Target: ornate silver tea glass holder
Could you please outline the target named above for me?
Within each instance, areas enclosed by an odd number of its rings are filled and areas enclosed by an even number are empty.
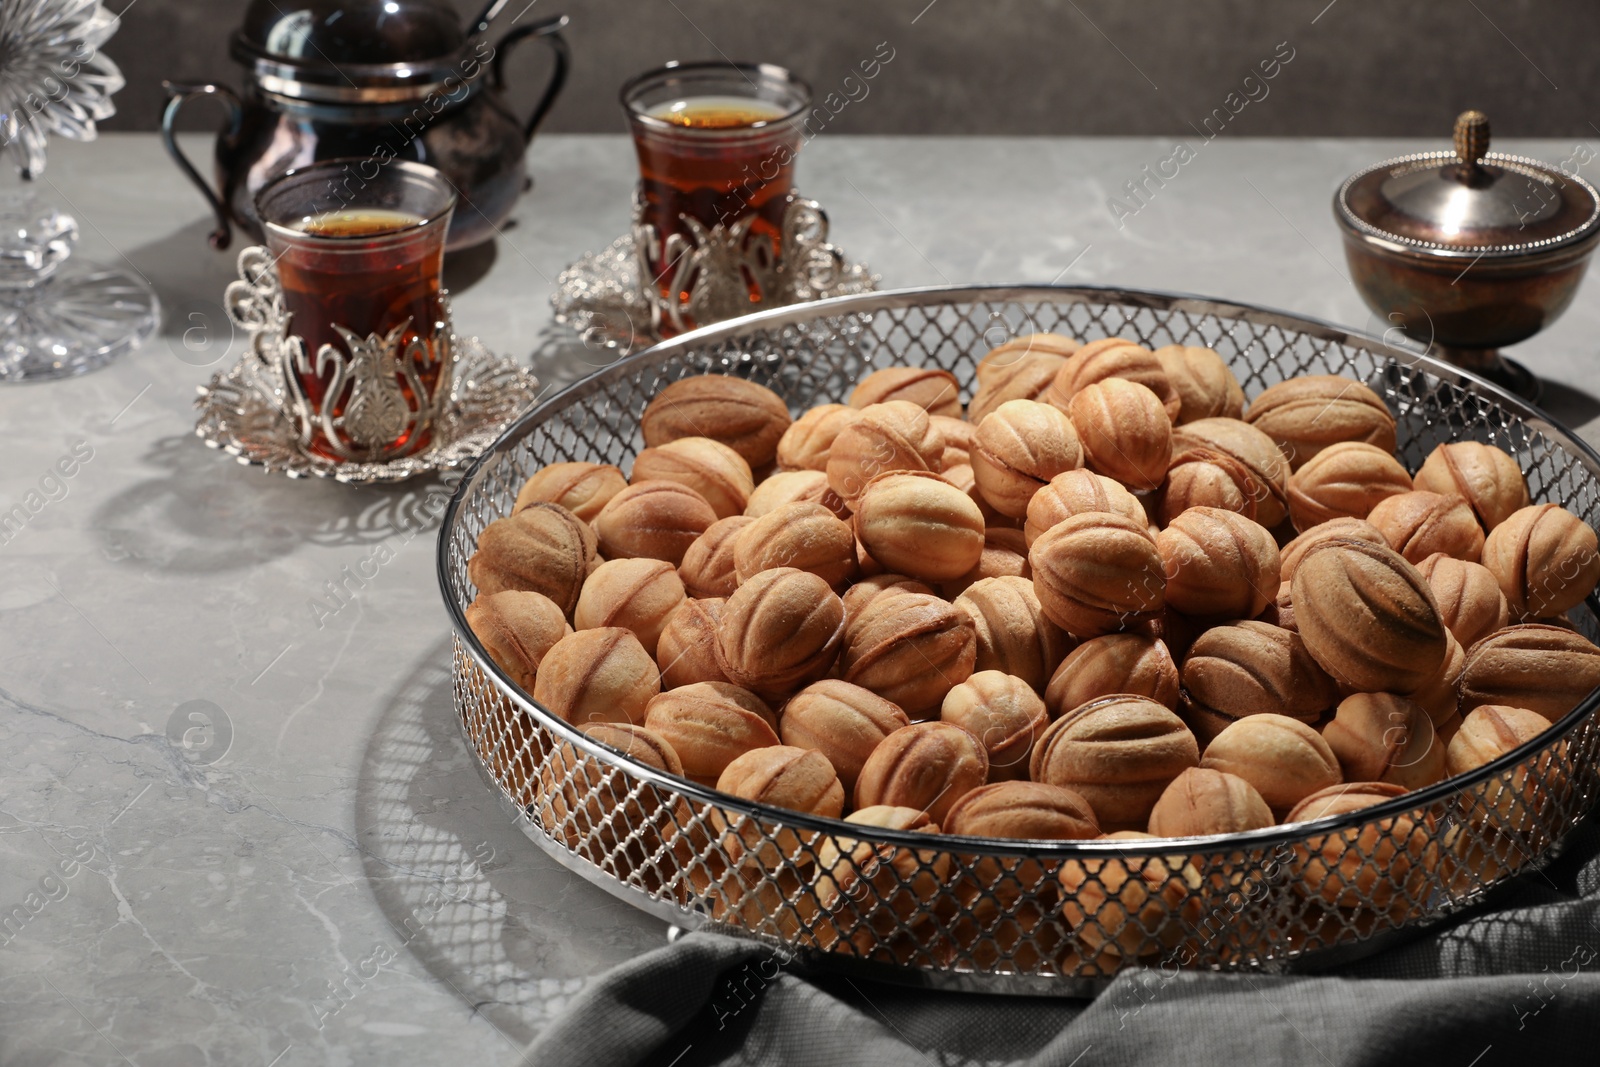
[[[230,318],[249,338],[247,351],[233,367],[199,388],[196,434],[210,446],[232,454],[241,462],[293,477],[318,476],[353,483],[388,483],[468,465],[537,397],[538,379],[511,359],[497,357],[474,338],[462,338],[453,331],[448,306],[436,346],[441,369],[431,389],[422,382],[415,365],[427,352],[418,338],[400,351],[404,325],[384,335],[361,336],[336,324],[347,350],[326,343],[312,355],[301,338],[290,333],[277,272],[269,249],[256,245],[241,252],[238,262],[239,280],[228,285],[224,302]],[[301,374],[314,374],[328,382],[321,403],[313,403],[301,383]],[[430,442],[418,451],[405,455],[390,443],[428,433]],[[331,458],[311,450],[319,430]],[[336,413],[333,405],[349,389],[342,411]]]
[[[844,252],[828,241],[829,221],[819,202],[795,196],[784,213],[779,255],[765,235],[750,233],[753,215],[708,228],[697,220],[683,217],[692,236],[671,235],[659,260],[654,250],[661,246],[656,229],[644,221],[643,197],[636,192],[631,230],[602,251],[584,256],[559,274],[552,300],[555,320],[575,329],[586,345],[627,351],[662,340],[664,325],[674,334],[760,310],[874,291],[880,279],[865,264],[850,261]],[[687,305],[662,295],[653,279],[670,277],[670,293],[689,292]],[[758,308],[749,300],[752,283],[763,296]]]

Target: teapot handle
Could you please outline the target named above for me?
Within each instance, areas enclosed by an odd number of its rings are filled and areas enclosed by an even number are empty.
[[[555,101],[567,78],[569,62],[569,48],[559,31],[569,23],[568,15],[559,15],[511,30],[499,41],[492,64],[492,84],[496,90],[504,89],[504,60],[514,46],[524,39],[531,37],[540,39],[547,43],[553,54],[554,66],[549,80],[542,95],[523,127],[525,143],[530,142],[537,128]]]
[[[163,81],[163,88],[169,97],[162,119],[162,137],[166,150],[177,165],[200,191],[215,214],[217,227],[208,237],[209,244],[216,250],[225,250],[231,242],[231,226],[226,206],[219,195],[211,189],[200,173],[182,152],[177,143],[175,125],[183,105],[193,98],[204,96],[222,100],[228,109],[229,123],[222,137],[228,141],[238,136],[241,124],[243,108],[241,100],[233,90],[217,84],[186,85]]]

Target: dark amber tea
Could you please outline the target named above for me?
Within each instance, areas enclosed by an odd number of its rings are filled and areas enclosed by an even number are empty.
[[[409,320],[401,347],[416,335],[431,337],[434,323],[442,316],[438,268],[425,258],[408,258],[375,241],[370,248],[356,241],[330,252],[308,248],[289,248],[277,262],[286,308],[293,317],[291,328],[304,339],[308,353],[315,354],[324,343],[343,347],[343,341],[331,327],[335,322],[362,333],[382,333]],[[311,236],[349,239],[390,236],[422,225],[422,218],[397,212],[370,211],[331,213],[308,220],[298,229]]]
[[[296,376],[311,414],[311,450],[334,459],[385,458],[407,454],[427,445],[445,358],[442,334],[445,316],[440,283],[444,237],[453,198],[446,185],[435,190],[434,202],[428,202],[429,176],[401,172],[385,194],[377,178],[366,183],[376,203],[340,203],[364,191],[342,171],[336,181],[314,180],[287,192],[271,185],[259,198],[289,319],[289,332],[301,340],[305,356]]]
[[[782,257],[783,217],[794,196],[793,173],[809,91],[779,67],[700,64],[667,68],[634,80],[624,91],[640,166],[639,202],[651,247],[642,250],[654,277],[642,280],[673,306],[687,306],[695,274],[684,267],[718,225],[728,232],[745,223],[739,253],[760,257],[759,244],[765,242],[772,262]],[[760,306],[763,295],[757,278],[747,270],[743,278],[752,310]],[[662,322],[663,334],[675,332]]]
[[[438,256],[416,255],[415,242],[392,240],[408,230],[416,230],[425,220],[413,214],[375,210],[335,212],[313,217],[294,228],[311,237],[338,239],[338,247],[300,246],[287,248],[277,263],[291,330],[303,339],[313,372],[299,375],[311,405],[320,406],[330,382],[328,374],[315,374],[316,355],[325,344],[342,351],[348,346],[334,325],[344,326],[364,340],[372,333],[384,338],[398,327],[397,351],[404,354],[414,339],[421,340],[427,358],[415,362],[419,379],[430,392],[438,380],[440,360],[433,343],[442,316]],[[402,374],[397,383],[409,407],[416,404],[409,382]],[[342,415],[348,395],[334,399],[333,415]],[[401,434],[394,447],[404,449],[410,442]]]

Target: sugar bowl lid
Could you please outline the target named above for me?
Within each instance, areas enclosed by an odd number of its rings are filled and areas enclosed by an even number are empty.
[[[455,65],[469,40],[458,14],[445,0],[253,0],[231,42],[233,58],[251,67],[265,90],[292,98],[336,102],[377,102],[419,98],[436,89]]]
[[[1600,192],[1578,175],[1529,158],[1489,151],[1489,120],[1480,111],[1466,111],[1455,120],[1454,151],[1410,154],[1377,163],[1348,177],[1335,196],[1335,215],[1348,233],[1388,251],[1428,259],[1512,258],[1541,255],[1588,241],[1600,233]]]

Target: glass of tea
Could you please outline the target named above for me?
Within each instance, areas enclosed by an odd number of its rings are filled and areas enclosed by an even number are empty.
[[[256,203],[279,279],[290,334],[297,338],[292,381],[303,443],[315,454],[341,461],[383,461],[415,453],[430,443],[432,425],[450,385],[450,339],[440,282],[444,245],[457,194],[434,168],[412,162],[374,159],[334,159],[288,172],[260,191]]]
[[[756,310],[772,297],[773,271],[782,263],[785,214],[794,198],[793,172],[811,102],[810,86],[784,68],[772,64],[674,63],[632,79],[622,88],[622,101],[630,122],[641,171],[636,207],[635,234],[643,293],[655,311],[656,328],[664,337],[731,315]]]

